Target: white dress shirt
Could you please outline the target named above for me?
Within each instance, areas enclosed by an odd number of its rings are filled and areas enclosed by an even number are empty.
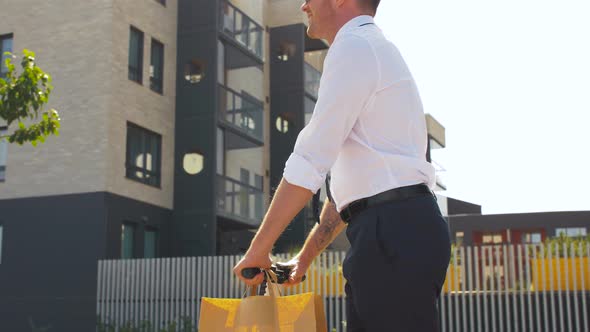
[[[308,189],[314,193],[323,185],[327,172],[331,172],[330,190],[339,212],[351,202],[398,187],[424,183],[432,189],[435,184],[435,168],[426,160],[427,144],[427,130],[422,104],[413,78],[396,46],[385,38],[381,30],[375,25],[372,17],[364,15],[350,20],[338,32],[325,58],[324,69],[320,82],[318,99],[309,123],[299,134],[293,151],[286,163],[283,176],[289,183]]]

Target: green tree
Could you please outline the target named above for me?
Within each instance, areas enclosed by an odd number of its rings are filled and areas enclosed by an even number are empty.
[[[0,136],[0,140],[6,139],[11,143],[17,142],[20,146],[29,141],[35,147],[39,142],[44,143],[48,135],[59,135],[60,120],[58,112],[53,109],[43,112],[43,106],[48,102],[50,94],[53,88],[51,84],[51,77],[36,65],[34,52],[24,49],[21,63],[22,73],[17,77],[16,68],[12,61],[16,56],[9,52],[5,53],[6,57],[5,64],[7,71],[5,76],[0,76],[0,120],[4,120],[9,128],[11,124],[16,122],[19,127],[10,133]],[[38,121],[27,126],[24,122],[27,118],[32,121]]]

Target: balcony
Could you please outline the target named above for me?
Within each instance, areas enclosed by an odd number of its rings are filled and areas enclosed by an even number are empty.
[[[222,175],[217,175],[217,210],[219,215],[240,222],[249,226],[258,226],[262,221],[264,211],[263,190]]]
[[[321,72],[316,69],[311,65],[306,62],[304,64],[304,76],[305,84],[304,82],[305,93],[313,98],[317,101],[321,74]]]
[[[220,0],[219,4],[220,4],[219,10],[220,14],[219,26],[220,32],[230,40],[234,41],[240,47],[252,56],[253,56],[262,62],[264,56],[263,51],[263,27],[258,24],[228,0]]]
[[[443,191],[447,190],[447,187],[445,183],[445,179],[446,169],[439,163],[436,160],[432,160],[431,163],[434,167],[436,172],[436,181],[437,191],[439,190]]]
[[[235,127],[244,133],[262,142],[263,140],[263,103],[250,96],[246,96],[220,84],[219,87],[219,119],[222,121]]]

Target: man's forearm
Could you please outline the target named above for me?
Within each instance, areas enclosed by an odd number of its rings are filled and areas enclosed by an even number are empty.
[[[320,223],[315,225],[315,226],[310,233],[300,253],[300,259],[304,259],[309,262],[313,261],[340,233],[344,229],[346,228],[346,224],[342,221],[334,203],[326,201],[323,207],[320,217]]]
[[[269,208],[259,229],[252,242],[249,250],[268,253],[271,251],[274,244],[284,230],[292,220],[312,197],[313,193],[307,189],[288,183],[284,178],[279,185],[276,191]]]

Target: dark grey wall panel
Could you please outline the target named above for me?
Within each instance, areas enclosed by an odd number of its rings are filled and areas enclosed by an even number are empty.
[[[105,223],[106,213],[103,193],[58,196],[7,200],[0,201],[0,222],[4,225],[2,260],[0,267],[0,331],[31,331],[28,320],[32,319],[36,327],[51,325],[53,331],[92,330],[95,310],[97,258],[104,256],[106,243],[105,238]]]
[[[298,135],[304,126],[304,58],[306,30],[304,24],[296,24],[287,26],[272,28],[270,32],[270,59],[271,63],[270,68],[271,105],[270,132],[270,150],[271,156],[270,175],[271,195],[281,181],[285,163],[293,150]],[[305,230],[304,219],[305,211],[302,211],[291,223],[276,243],[276,251],[285,251],[293,246],[302,245],[305,237]],[[276,127],[276,119],[280,116],[289,120],[289,130],[285,133],[279,132]],[[287,61],[283,61],[278,58],[278,52],[285,45],[291,45],[293,52],[289,57]]]
[[[471,203],[455,199],[449,197],[447,200],[447,211],[449,215],[468,214],[481,214],[481,206],[476,204]]]
[[[91,331],[95,329],[97,259],[120,257],[121,220],[137,221],[146,220],[146,224],[160,228],[165,235],[172,211],[127,198],[102,192],[4,200],[0,200],[0,222],[3,226],[2,259],[0,266],[0,331],[31,331],[29,318],[37,328],[51,326],[50,331]],[[163,252],[168,246],[168,235],[161,236]],[[142,252],[143,238],[137,240],[138,250]]]
[[[172,252],[174,256],[190,256],[215,254],[216,225],[215,212],[215,180],[216,174],[215,161],[217,120],[216,116],[217,102],[217,47],[218,35],[217,22],[218,18],[217,1],[205,0],[180,0],[178,6],[178,30],[176,122],[175,129],[175,175],[173,237],[178,240],[172,243]],[[198,175],[189,175],[182,168],[184,154],[196,150],[204,156],[204,168]],[[186,81],[184,77],[185,65],[193,60],[197,60],[204,65],[204,79],[194,85]]]

